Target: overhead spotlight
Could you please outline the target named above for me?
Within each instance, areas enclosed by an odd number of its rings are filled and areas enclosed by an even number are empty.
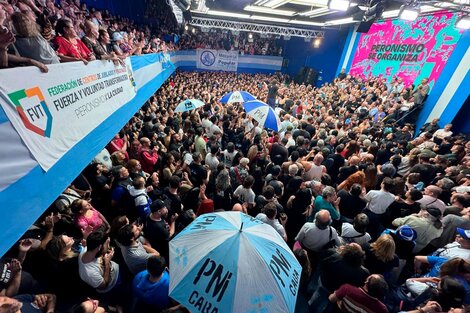
[[[420,11],[419,7],[417,7],[402,5],[399,12],[399,18],[403,20],[412,21],[416,20],[418,18]]]
[[[184,28],[186,32],[187,31],[188,31],[189,28],[190,27],[186,24]]]
[[[342,11],[347,11],[350,5],[350,1],[348,0],[330,0],[328,6],[331,10]]]
[[[468,30],[466,29],[470,29],[470,16],[461,16],[461,17],[457,19],[456,26],[458,28]]]
[[[191,33],[196,33],[196,29],[193,27],[191,31],[193,32]]]
[[[253,39],[253,34],[251,33],[249,33],[248,36],[249,39]]]
[[[310,42],[311,38],[307,37],[305,37],[304,40],[306,42]]]
[[[321,39],[320,38],[316,38],[313,42],[313,47],[315,48],[319,48],[321,43]]]

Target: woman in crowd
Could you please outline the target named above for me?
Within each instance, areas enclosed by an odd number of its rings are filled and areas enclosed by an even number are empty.
[[[105,217],[98,211],[86,200],[78,199],[71,203],[71,210],[75,217],[75,225],[83,231],[91,227],[92,231],[102,230],[106,232],[110,230],[110,226]]]
[[[95,56],[87,47],[76,34],[73,24],[70,20],[62,19],[58,20],[55,28],[57,35],[55,39],[56,50],[61,62],[68,62],[81,61],[86,64],[90,61],[95,60]]]

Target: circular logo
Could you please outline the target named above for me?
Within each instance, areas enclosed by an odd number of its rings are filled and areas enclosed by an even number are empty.
[[[200,58],[203,65],[208,66],[212,66],[215,62],[215,55],[210,51],[203,51]]]

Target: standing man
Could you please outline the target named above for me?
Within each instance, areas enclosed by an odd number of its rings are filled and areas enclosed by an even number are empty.
[[[416,88],[413,92],[414,102],[415,105],[421,105],[424,103],[425,99],[428,94],[430,90],[430,87],[428,83],[429,82],[429,78],[423,78],[421,82]]]
[[[267,100],[267,104],[272,108],[274,109],[276,104],[276,100],[279,88],[275,79],[274,79],[267,85],[268,91]]]

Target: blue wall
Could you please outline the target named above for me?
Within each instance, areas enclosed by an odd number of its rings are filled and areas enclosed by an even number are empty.
[[[288,41],[284,41],[284,57],[289,60],[287,68],[283,69],[283,72],[293,76],[297,75],[301,67],[305,66],[313,68],[318,71],[322,71],[322,80],[317,82],[318,85],[326,82],[330,82],[334,79],[338,65],[340,61],[343,49],[348,33],[348,29],[344,29],[342,30],[325,30],[325,36],[322,40],[319,48],[313,48],[312,41],[305,42],[303,38],[293,37]]]
[[[84,0],[88,7],[93,7],[100,10],[104,10],[107,9],[112,14],[116,16],[121,16],[130,18],[139,23],[144,23],[145,1],[143,0],[122,1],[110,0]],[[166,1],[164,0],[158,0],[161,1]]]

